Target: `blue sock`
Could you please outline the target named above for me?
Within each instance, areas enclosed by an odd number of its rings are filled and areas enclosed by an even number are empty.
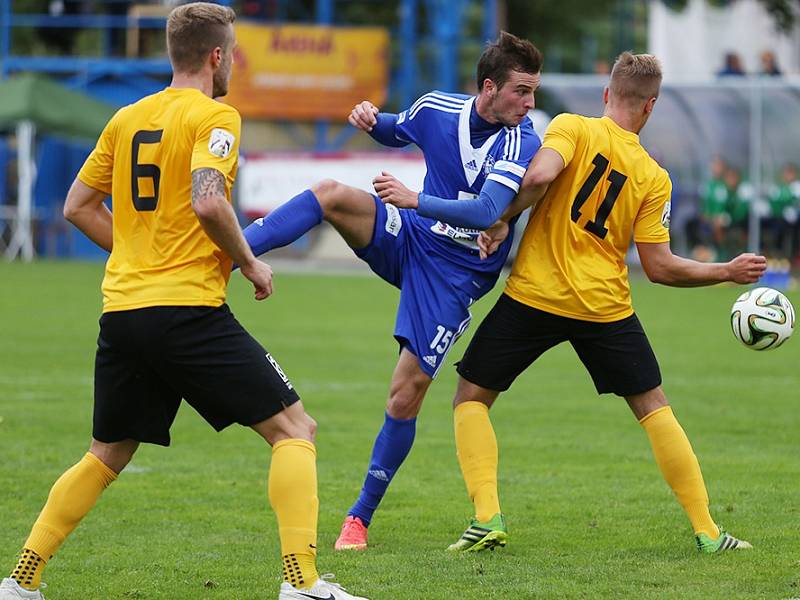
[[[258,256],[275,248],[281,247],[295,241],[322,221],[323,217],[322,209],[314,193],[310,190],[305,190],[264,217],[257,220],[245,228],[243,233],[255,256]]]
[[[393,477],[410,451],[414,440],[416,428],[416,418],[402,420],[393,418],[386,412],[384,424],[376,439],[373,449],[368,472],[359,497],[348,514],[360,518],[364,524],[368,526]]]

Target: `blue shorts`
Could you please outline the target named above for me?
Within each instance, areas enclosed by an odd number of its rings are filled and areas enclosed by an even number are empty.
[[[369,246],[353,251],[381,278],[401,290],[394,335],[401,347],[405,347],[417,357],[421,369],[432,378],[436,376],[451,347],[466,330],[471,320],[471,314],[468,307],[494,287],[498,274],[477,272],[447,260],[428,239],[417,230],[413,220],[405,218],[409,211],[384,204],[376,196],[376,217],[373,236]]]

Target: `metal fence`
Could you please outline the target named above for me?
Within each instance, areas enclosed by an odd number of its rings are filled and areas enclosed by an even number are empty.
[[[704,186],[712,177],[712,163],[715,158],[721,159],[728,169],[737,172],[748,209],[746,246],[751,252],[765,249],[762,238],[763,222],[768,216],[770,195],[782,181],[786,167],[800,162],[800,82],[768,77],[730,77],[711,82],[665,82],[653,114],[641,134],[641,141],[655,159],[670,172],[674,184],[672,237],[686,250],[690,240],[686,230],[693,218],[703,215],[702,197]],[[545,74],[538,103],[550,116],[564,111],[599,117],[603,111],[603,89],[607,81],[604,77],[553,75]],[[799,208],[800,196],[795,198],[795,214]],[[792,225],[797,226],[796,213]]]

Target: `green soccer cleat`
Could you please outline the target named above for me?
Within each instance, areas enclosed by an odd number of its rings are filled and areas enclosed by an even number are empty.
[[[486,549],[493,550],[497,547],[503,547],[506,545],[508,536],[506,523],[502,513],[497,513],[487,522],[479,522],[476,518],[471,519],[470,525],[461,536],[459,540],[447,548],[448,551],[455,552],[469,552],[485,550]]]
[[[737,550],[752,549],[752,545],[746,541],[738,539],[730,535],[720,528],[720,534],[718,538],[712,539],[704,533],[700,533],[695,536],[698,551],[704,553],[714,553],[731,550]]]

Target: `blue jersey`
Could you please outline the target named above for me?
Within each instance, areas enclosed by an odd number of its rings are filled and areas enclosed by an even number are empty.
[[[528,165],[541,144],[528,117],[517,127],[498,126],[498,130],[480,142],[480,147],[473,147],[470,123],[475,97],[433,91],[422,96],[407,110],[398,115],[394,133],[398,140],[416,144],[423,152],[427,169],[422,192],[435,196],[457,200],[477,198],[485,182],[490,179],[517,192]],[[432,251],[456,263],[485,273],[499,272],[507,258],[512,242],[511,234],[496,253],[485,260],[480,260],[477,249],[478,230],[457,227],[408,211],[407,220],[423,235]]]

